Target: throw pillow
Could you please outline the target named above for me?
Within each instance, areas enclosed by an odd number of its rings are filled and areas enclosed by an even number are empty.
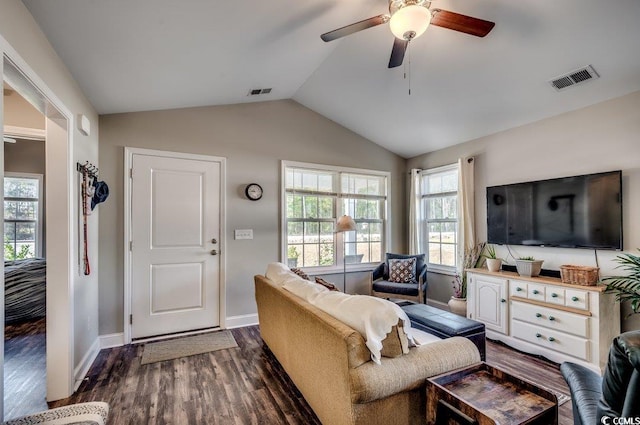
[[[334,284],[327,281],[319,277],[315,277],[315,282],[325,287],[331,291],[339,291],[339,290]]]
[[[296,274],[302,278],[306,280],[311,280],[307,274],[305,272],[298,268],[291,268],[290,271]]]
[[[389,259],[389,281],[396,283],[408,283],[416,281],[416,258],[409,258],[405,259]]]

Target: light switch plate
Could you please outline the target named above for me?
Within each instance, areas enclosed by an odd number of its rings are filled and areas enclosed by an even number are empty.
[[[234,236],[236,240],[240,240],[253,239],[253,230],[251,229],[235,229],[234,233],[235,235]]]

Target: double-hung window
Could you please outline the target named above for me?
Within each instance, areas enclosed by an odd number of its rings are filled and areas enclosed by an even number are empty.
[[[283,239],[283,256],[290,267],[307,267],[330,268],[355,263],[378,263],[382,260],[386,247],[388,173],[368,170],[354,169],[283,161],[283,209],[285,213],[283,224],[285,235]],[[337,218],[343,215],[350,215],[356,223],[356,230],[335,234],[335,225]]]
[[[6,173],[4,179],[4,260],[12,260],[37,257],[41,255],[41,209],[42,175]]]
[[[421,200],[422,230],[423,234],[421,251],[426,252],[430,269],[445,272],[455,272],[458,255],[458,164],[451,165],[423,171],[421,175]]]

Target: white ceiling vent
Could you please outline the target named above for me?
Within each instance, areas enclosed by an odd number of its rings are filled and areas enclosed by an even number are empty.
[[[578,69],[557,77],[548,82],[558,91],[580,84],[599,78],[599,76],[590,64],[588,66]]]
[[[267,94],[271,93],[272,89],[273,88],[264,88],[260,89],[252,89],[248,92],[248,96],[254,96],[263,94]]]

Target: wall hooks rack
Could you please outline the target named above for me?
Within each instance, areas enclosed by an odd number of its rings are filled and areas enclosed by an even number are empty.
[[[77,163],[76,166],[77,171],[83,174],[85,174],[86,173],[88,177],[96,179],[98,178],[99,171],[98,167],[87,161],[86,160],[85,164]]]

